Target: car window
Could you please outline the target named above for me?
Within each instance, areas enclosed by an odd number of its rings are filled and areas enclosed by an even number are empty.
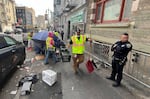
[[[9,46],[17,44],[15,43],[17,42],[13,39],[9,37],[5,36],[4,38],[6,42]]]
[[[3,37],[0,37],[0,49],[7,47],[7,44]]]

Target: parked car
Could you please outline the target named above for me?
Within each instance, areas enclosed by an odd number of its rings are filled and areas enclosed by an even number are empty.
[[[23,43],[21,42],[19,42],[13,38],[7,35],[1,34],[0,35],[0,85],[1,85],[3,81],[4,81],[6,77],[11,71],[17,67],[17,65],[21,65],[23,64],[26,57],[25,47]]]
[[[23,33],[21,29],[16,29],[13,31],[5,31],[4,34],[10,36],[20,42],[23,42],[23,34],[21,33]]]

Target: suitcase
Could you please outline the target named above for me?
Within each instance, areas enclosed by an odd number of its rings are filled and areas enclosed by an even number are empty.
[[[62,62],[70,62],[71,60],[71,55],[69,51],[67,50],[61,52]]]
[[[91,73],[95,70],[94,69],[92,61],[88,60],[86,64],[87,69],[89,73]]]

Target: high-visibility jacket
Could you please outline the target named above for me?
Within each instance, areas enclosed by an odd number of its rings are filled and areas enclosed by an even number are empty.
[[[54,41],[52,37],[47,37],[46,42],[46,48],[49,49],[47,48],[51,48],[55,49],[54,45]]]
[[[58,38],[59,33],[58,35],[58,32],[54,32],[54,33]]]
[[[77,35],[73,36],[72,35],[71,39],[73,43],[72,48],[72,53],[75,54],[83,54],[85,49],[85,46],[84,45],[86,40],[86,36],[84,35],[80,35],[80,39],[77,38]]]
[[[27,38],[29,40],[33,39],[32,38],[31,33],[28,33]]]

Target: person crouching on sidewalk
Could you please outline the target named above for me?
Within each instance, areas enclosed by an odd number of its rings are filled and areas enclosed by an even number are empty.
[[[50,32],[46,40],[46,48],[47,52],[46,50],[46,56],[44,62],[45,65],[49,63],[48,60],[49,62],[49,57],[50,55],[55,63],[56,63],[55,49],[53,37],[53,33],[51,32]]]

